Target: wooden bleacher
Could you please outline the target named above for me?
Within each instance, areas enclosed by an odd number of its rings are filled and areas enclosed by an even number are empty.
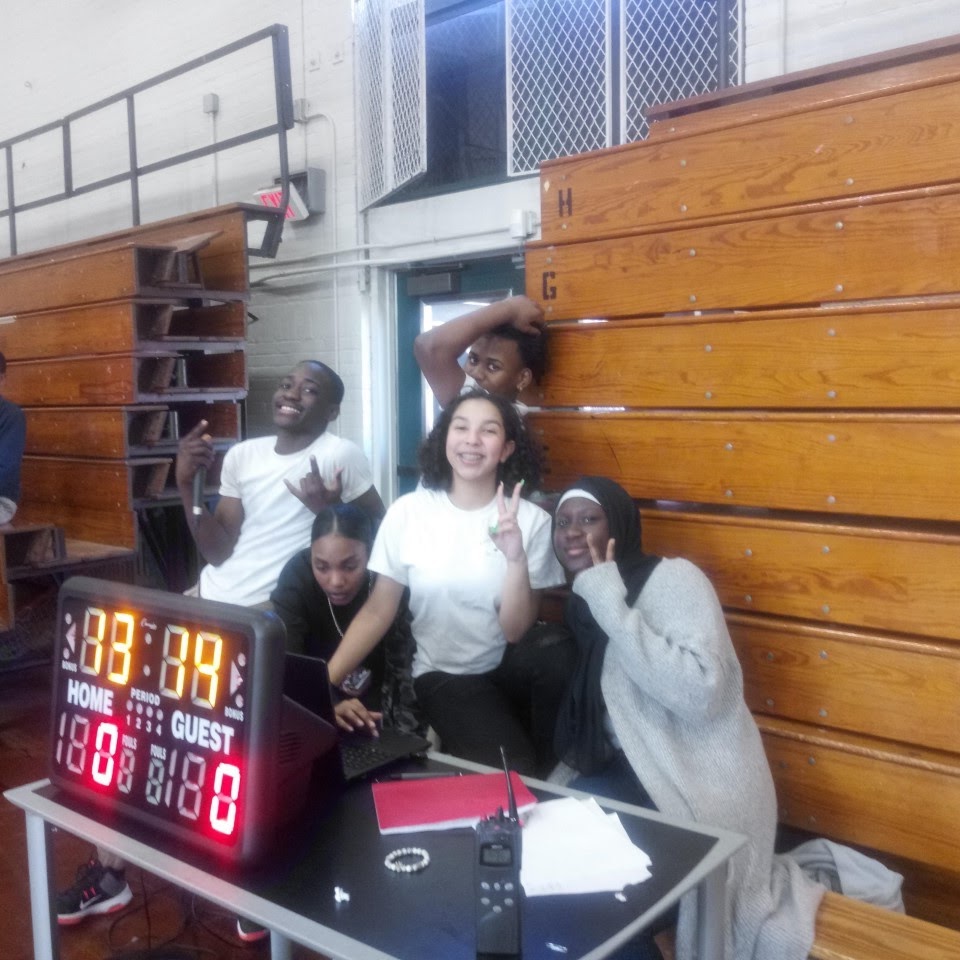
[[[707,572],[718,590],[744,670],[745,692],[769,753],[783,825],[858,846],[903,873],[907,919],[832,895],[823,902],[813,956],[821,960],[960,957],[960,500],[953,485],[960,466],[960,122],[960,37],[659,107],[647,142],[545,163],[541,169],[542,241],[527,248],[528,294],[541,302],[550,325],[550,366],[529,421],[547,447],[547,489],[556,490],[583,473],[611,476],[638,499],[646,550],[688,557]]]
[[[245,346],[248,297],[247,220],[261,216],[260,208],[237,204],[0,260],[0,347],[9,361],[4,395],[25,408],[28,441],[22,469],[22,498],[14,524],[0,530],[0,632],[14,629],[18,604],[34,602],[36,581],[78,571],[133,579],[144,548],[144,518],[148,508],[177,502],[172,467],[178,438],[203,418],[221,452],[241,436],[239,402],[247,393]],[[219,463],[208,474],[208,489],[216,488]]]

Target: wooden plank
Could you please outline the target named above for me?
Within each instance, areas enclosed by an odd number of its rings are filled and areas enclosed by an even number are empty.
[[[839,105],[683,138],[640,142],[629,150],[604,152],[573,158],[544,169],[541,175],[541,229],[543,242],[558,244],[623,235],[645,230],[741,216],[745,213],[940,184],[955,177],[954,158],[960,150],[960,126],[955,107],[960,95],[960,78],[952,82]]]
[[[168,458],[145,458],[133,460],[62,459],[30,455],[24,457],[22,471],[24,495],[18,511],[26,522],[50,522],[62,527],[67,537],[136,550],[136,523],[133,506],[136,502],[158,497],[163,491],[172,461]]]
[[[115,510],[97,510],[89,509],[79,512],[69,504],[62,502],[47,504],[26,504],[22,511],[29,517],[39,518],[45,516],[62,528],[71,536],[132,550],[137,549],[137,531],[136,518],[134,512],[123,512]]]
[[[195,232],[209,232],[216,235],[198,252],[203,284],[206,290],[238,294],[237,299],[245,299],[249,286],[246,224],[251,215],[260,215],[261,211],[252,205],[235,204],[194,213],[172,220],[143,225],[135,230],[137,242],[170,243]]]
[[[168,469],[171,463],[170,458],[143,458],[123,460],[91,459],[64,459],[31,455],[24,457],[22,473],[24,491],[30,491],[23,499],[21,510],[28,504],[33,507],[39,504],[64,504],[81,512],[85,510],[130,510],[133,499],[147,495],[156,487],[156,468]],[[109,544],[114,542],[108,539],[85,537],[72,531],[70,526],[64,525],[68,537]]]
[[[543,411],[530,414],[529,422],[546,449],[547,469],[544,488],[557,491],[586,471],[615,479],[636,498],[763,508],[953,521],[960,519],[960,507],[954,480],[960,470],[960,419],[949,415],[919,414],[746,413],[729,415],[691,412],[621,413]]]
[[[0,321],[0,349],[11,361],[99,354],[130,353],[146,345],[161,346],[166,342],[178,341],[197,342],[214,339],[220,342],[227,340],[242,341],[246,333],[246,306],[240,302],[191,308],[181,307],[174,301],[164,302],[132,299],[107,302],[81,307],[10,315]],[[96,337],[91,337],[90,330],[96,330]]]
[[[960,957],[960,932],[828,891],[821,903],[816,919],[816,938],[809,956],[814,960],[946,960],[951,957]]]
[[[960,739],[960,646],[850,630],[831,629],[787,620],[733,613],[726,618],[743,671],[745,699],[754,712],[956,753]]]
[[[220,401],[215,403],[197,402],[180,405],[145,405],[114,407],[35,407],[26,409],[28,427],[26,453],[35,455],[119,459],[140,455],[175,453],[179,437],[190,430],[201,418],[208,421],[208,431],[216,445],[230,445],[240,438],[239,408],[235,402]]]
[[[960,534],[796,521],[765,517],[746,517],[642,509],[643,548],[653,554],[686,557],[706,572],[727,610],[822,621],[823,627],[844,624],[865,629],[960,640],[960,587],[956,575],[960,554]]]
[[[960,810],[960,757],[952,753],[941,753],[816,728],[767,717],[757,718],[774,778],[781,822],[840,840],[898,854],[951,870],[960,862],[960,832],[955,811]]]
[[[127,426],[132,408],[118,407],[34,407],[26,409],[27,427],[26,454],[37,455],[119,459],[128,455]]]
[[[944,186],[897,199],[864,197],[853,207],[846,200],[815,211],[773,215],[760,219],[565,245],[529,244],[526,250],[527,295],[543,302],[547,320],[605,318],[703,310],[770,307],[950,293],[960,290],[960,260],[953,254],[960,244],[960,191]],[[904,257],[904,249],[913,249],[917,255]]]
[[[832,405],[847,408],[951,409],[960,406],[960,301],[946,305],[919,301],[882,311],[858,305],[809,310],[660,318],[657,324],[636,320],[586,324],[552,324],[549,331],[550,368],[539,386],[537,404],[547,406],[603,406],[728,408],[737,407],[820,408]]]
[[[194,349],[181,353],[87,356],[16,362],[9,365],[7,397],[24,406],[120,405],[138,402],[161,402],[167,398],[200,399],[207,393],[237,397],[245,395],[247,388],[245,355],[240,343],[213,346],[194,345]]]
[[[156,306],[137,305],[135,301],[119,301],[93,306],[16,315],[6,318],[6,322],[0,325],[0,348],[10,360],[20,360],[88,354],[92,352],[117,353],[132,351],[136,343],[136,330],[135,319],[139,309],[149,309],[152,313],[164,308]],[[96,337],[91,337],[91,330],[96,330]]]
[[[6,316],[91,304],[97,302],[136,297],[165,296],[185,298],[191,293],[169,284],[167,279],[175,268],[176,256],[172,248],[130,245],[83,251],[65,259],[21,263],[16,270],[11,267],[14,257],[0,263],[0,312]]]
[[[68,257],[80,251],[95,251],[130,243],[167,245],[178,243],[184,238],[206,233],[215,235],[198,253],[205,289],[235,293],[230,299],[246,299],[249,283],[246,247],[246,223],[251,218],[264,219],[264,209],[253,204],[230,204],[136,227],[68,244],[26,253],[0,260],[0,273],[30,264]],[[0,313],[11,311],[0,307]]]
[[[25,407],[45,405],[117,405],[135,403],[138,398],[137,386],[141,368],[141,360],[134,355],[108,355],[59,358],[11,363],[8,367],[9,398]]]

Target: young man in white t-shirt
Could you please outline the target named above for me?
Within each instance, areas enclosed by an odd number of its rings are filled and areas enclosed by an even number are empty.
[[[519,295],[492,303],[418,335],[414,343],[414,355],[439,404],[445,406],[465,389],[477,387],[487,393],[502,396],[514,403],[522,416],[528,408],[518,399],[525,389],[539,381],[546,369],[546,339],[543,313],[539,305],[525,296]],[[458,360],[466,350],[467,356],[463,367]]]
[[[191,532],[203,558],[209,562],[200,573],[199,596],[251,607],[268,601],[284,563],[308,542],[315,513],[332,502],[352,502],[379,520],[385,508],[374,486],[368,460],[353,442],[326,433],[326,428],[338,415],[345,387],[335,372],[318,361],[303,361],[281,380],[272,400],[276,435],[239,442],[227,452],[222,466],[219,499],[213,512],[193,499],[193,482],[198,470],[211,467],[215,452],[202,421],[180,442],[175,475]]]

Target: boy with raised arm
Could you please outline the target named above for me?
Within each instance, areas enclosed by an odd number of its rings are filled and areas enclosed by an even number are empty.
[[[414,355],[438,402],[444,407],[465,388],[477,387],[488,393],[505,397],[516,405],[522,415],[527,409],[518,399],[523,391],[542,377],[547,363],[543,313],[539,305],[525,296],[517,295],[485,306],[418,335],[414,343]],[[467,354],[465,365],[461,366],[458,360],[465,350]]]

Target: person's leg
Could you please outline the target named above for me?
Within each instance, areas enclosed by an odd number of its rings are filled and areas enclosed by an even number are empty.
[[[493,673],[494,680],[510,701],[516,713],[527,723],[530,736],[536,751],[538,776],[547,777],[558,762],[553,747],[557,714],[576,664],[577,654],[575,641],[563,626],[552,624],[537,624],[518,643],[508,645],[500,665]]]
[[[618,751],[607,767],[597,773],[586,775],[580,774],[567,784],[572,789],[576,789],[593,795],[639,806],[647,809],[656,810],[655,805],[633,770],[623,751]]]
[[[125,864],[123,860],[110,852],[98,848],[95,855],[77,869],[75,883],[57,894],[57,913],[58,923],[65,926],[76,924],[89,917],[113,912],[126,906],[132,899],[132,893],[125,877]]]
[[[432,671],[414,680],[416,695],[425,716],[439,737],[443,751],[464,759],[497,767],[501,766],[500,746],[504,746],[511,769],[523,774],[532,775],[536,773],[536,761],[534,748],[526,729],[514,712],[508,700],[492,681],[490,674],[472,675],[456,675]]]
[[[607,798],[653,810],[657,808],[622,751],[618,751],[609,765],[598,773],[578,776],[568,783],[569,788],[589,793],[600,798]],[[662,953],[654,941],[654,936],[676,925],[679,911],[675,906],[653,923],[650,929],[624,946],[622,955],[619,951],[613,955],[613,960],[660,960]]]

